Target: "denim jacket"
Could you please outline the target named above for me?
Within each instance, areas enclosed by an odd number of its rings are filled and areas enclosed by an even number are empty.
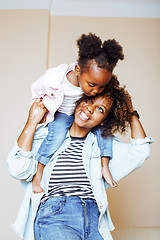
[[[24,151],[16,143],[8,155],[7,163],[9,172],[14,178],[21,180],[21,182],[25,192],[24,198],[21,205],[15,222],[12,226],[13,228],[22,239],[29,240],[33,240],[34,236],[33,227],[36,214],[43,193],[34,194],[32,190],[32,180],[37,168],[37,163],[35,156],[41,143],[47,134],[47,127],[41,127],[36,130],[32,146],[32,151]],[[92,187],[93,192],[100,212],[99,223],[99,231],[104,240],[111,240],[112,238],[110,233],[114,228],[108,209],[108,202],[106,192],[106,190],[109,186],[102,177],[100,151],[97,144],[96,136],[90,132],[87,136],[82,155],[84,166]],[[109,163],[109,168],[114,180],[117,181],[126,176],[131,172],[142,165],[145,160],[150,156],[150,150],[149,143],[152,142],[152,138],[136,139],[132,139],[130,144],[122,143],[117,137],[113,137],[113,157]],[[42,188],[47,192],[48,188],[48,184],[51,172],[56,162],[58,154],[70,144],[70,137],[68,133],[64,142],[45,167],[41,183]]]

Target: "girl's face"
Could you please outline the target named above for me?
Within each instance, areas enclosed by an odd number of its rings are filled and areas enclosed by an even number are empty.
[[[103,121],[107,116],[112,106],[113,102],[114,101],[110,98],[109,97],[107,98],[103,96],[96,96],[95,98],[81,102],[77,107],[75,111],[75,122],[77,126],[90,130],[94,127],[98,125],[103,122]]]
[[[96,64],[97,63],[92,63],[90,66],[88,71],[81,73],[79,69],[78,76],[78,81],[79,85],[82,89],[85,95],[90,96],[94,96],[102,92],[107,84],[108,84],[111,78],[112,73],[108,71],[109,70],[103,68],[99,68]]]

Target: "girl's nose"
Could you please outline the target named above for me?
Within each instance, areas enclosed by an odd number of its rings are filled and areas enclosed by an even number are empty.
[[[99,88],[94,88],[96,89],[93,89],[92,93],[95,95],[97,95],[99,92]]]

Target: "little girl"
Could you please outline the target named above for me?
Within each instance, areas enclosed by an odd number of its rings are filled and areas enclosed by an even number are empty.
[[[37,98],[43,98],[43,103],[47,110],[45,117],[45,124],[48,125],[48,134],[46,138],[42,143],[38,151],[36,158],[38,162],[37,172],[33,179],[33,192],[36,193],[44,192],[40,185],[44,167],[49,161],[55,152],[61,145],[65,137],[67,132],[73,121],[73,114],[76,101],[81,98],[82,94],[89,96],[94,96],[102,92],[107,84],[108,84],[111,78],[113,70],[119,59],[122,60],[124,59],[122,48],[114,39],[102,42],[100,38],[94,34],[89,33],[88,35],[83,34],[77,41],[77,45],[79,49],[78,62],[69,65],[63,64],[55,68],[48,69],[43,76],[40,77],[36,82],[32,84],[32,91],[33,101]],[[101,154],[102,166],[102,174],[105,179],[112,187],[116,187],[117,183],[113,180],[110,172],[108,168],[109,159],[112,157],[112,142],[111,138],[102,138],[100,128],[94,131],[95,135],[96,135]],[[83,112],[80,117],[87,120],[87,116]]]

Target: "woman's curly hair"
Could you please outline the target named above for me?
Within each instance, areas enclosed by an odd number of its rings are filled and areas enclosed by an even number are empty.
[[[109,113],[106,118],[103,122],[102,129],[102,136],[106,136],[111,135],[116,132],[124,133],[127,131],[129,124],[131,121],[132,104],[130,95],[129,94],[125,89],[125,87],[121,87],[119,82],[116,76],[112,74],[112,77],[109,83],[104,90],[102,95],[109,97],[113,99],[113,103]]]
[[[125,89],[125,87],[121,87],[119,82],[116,76],[112,75],[110,82],[107,84],[103,92],[98,95],[100,96],[104,96],[104,97],[113,99],[113,103],[109,113],[106,118],[104,120],[102,125],[95,127],[97,128],[101,127],[101,134],[104,138],[111,135],[118,131],[118,132],[123,133],[127,131],[129,124],[131,121],[132,104],[130,95],[129,94]],[[95,98],[97,96],[92,97],[88,97],[84,95],[77,103],[77,106],[80,102]]]
[[[112,72],[118,61],[118,60],[122,60],[124,59],[123,50],[121,46],[119,44],[115,39],[104,41],[102,44],[102,40],[97,36],[95,34],[89,33],[88,35],[84,34],[82,34],[80,38],[77,41],[77,45],[79,49],[78,59],[78,63],[80,67],[82,72],[86,71],[89,67],[92,62],[95,61],[98,67],[107,69],[108,71]]]

